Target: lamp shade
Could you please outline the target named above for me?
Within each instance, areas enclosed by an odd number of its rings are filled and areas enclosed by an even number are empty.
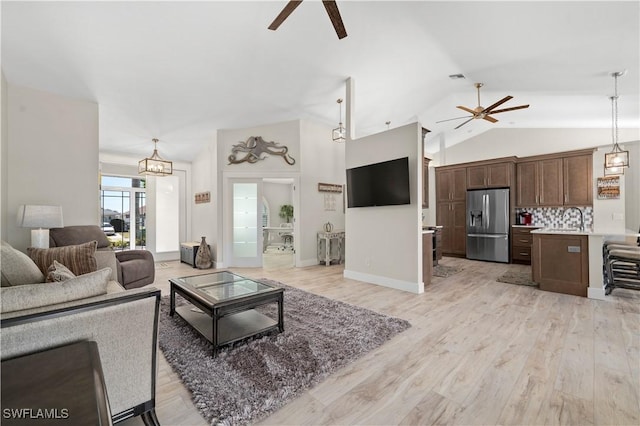
[[[63,225],[62,206],[36,205],[20,205],[18,212],[18,226],[29,228],[51,228],[62,227]]]

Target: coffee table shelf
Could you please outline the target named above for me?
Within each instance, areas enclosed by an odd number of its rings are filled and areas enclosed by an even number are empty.
[[[278,329],[278,322],[275,320],[252,309],[240,312],[223,317],[218,320],[218,346],[222,346],[228,344],[262,333]],[[186,321],[210,342],[213,343],[213,325],[212,318],[203,312],[194,312],[191,304],[175,308],[176,312]]]

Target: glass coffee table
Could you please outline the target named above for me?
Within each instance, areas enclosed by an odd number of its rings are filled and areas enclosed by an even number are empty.
[[[261,333],[265,333],[273,330],[284,331],[283,308],[283,289],[275,287],[243,277],[227,271],[214,272],[216,273],[170,279],[170,317],[177,313],[213,345],[213,355],[216,356],[220,347]],[[253,309],[268,303],[278,303],[278,320],[273,319]],[[190,303],[176,307],[175,299],[177,293]]]

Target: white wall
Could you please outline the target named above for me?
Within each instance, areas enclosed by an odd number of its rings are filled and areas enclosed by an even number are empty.
[[[626,229],[638,232],[640,225],[640,141],[624,144],[623,149],[629,150],[630,162],[630,167],[625,170],[625,183],[627,188],[625,200],[626,216],[625,214],[626,225]]]
[[[324,230],[324,223],[332,222],[335,230],[345,230],[345,223],[344,194],[329,194],[335,198],[335,210],[325,210],[325,193],[318,192],[318,183],[326,183],[344,185],[346,181],[345,162],[345,144],[333,142],[330,127],[303,120],[301,124],[301,152],[303,160],[300,197],[300,207],[301,215],[304,219],[303,241],[299,248],[302,260],[301,266],[308,266],[317,264],[317,232]]]
[[[409,161],[411,204],[407,205],[358,208],[348,208],[346,215],[346,252],[345,277],[417,293],[423,292],[422,271],[421,197],[422,187],[421,175],[422,153],[422,127],[418,122],[394,129],[346,142],[345,165],[346,169],[408,156]]]
[[[190,240],[196,242],[200,242],[202,236],[206,237],[207,242],[211,247],[213,260],[217,260],[217,218],[218,206],[223,202],[218,194],[217,179],[217,159],[216,136],[214,135],[211,142],[196,158],[192,163],[192,190],[188,203],[192,205]],[[194,197],[195,193],[209,191],[211,194],[211,202],[205,203],[195,204]]]
[[[7,88],[8,128],[6,149],[7,173],[6,195],[3,187],[3,199],[6,203],[2,213],[7,218],[6,231],[3,225],[3,237],[16,248],[24,250],[30,243],[30,230],[17,227],[15,217],[19,204],[29,204],[62,205],[64,225],[98,224],[99,210],[98,189],[98,105],[92,102],[64,97],[54,94],[8,84]]]

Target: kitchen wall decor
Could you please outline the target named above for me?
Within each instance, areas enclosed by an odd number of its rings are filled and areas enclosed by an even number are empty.
[[[232,152],[228,159],[230,164],[239,164],[245,162],[253,164],[260,160],[264,160],[269,155],[277,155],[282,157],[287,164],[291,165],[295,164],[295,159],[288,154],[288,147],[284,146],[280,146],[274,141],[267,142],[260,136],[255,137],[251,135],[246,142],[240,142],[232,146]],[[239,159],[237,155],[242,153],[247,153]]]

